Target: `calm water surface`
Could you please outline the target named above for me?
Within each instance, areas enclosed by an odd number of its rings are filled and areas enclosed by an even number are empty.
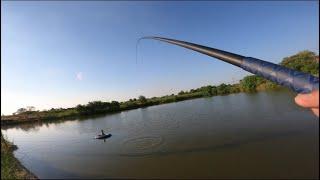
[[[96,178],[100,177],[115,178],[225,178],[319,178],[319,120],[307,110],[297,107],[293,100],[294,94],[287,91],[275,91],[250,94],[238,94],[208,98],[197,99],[133,110],[105,116],[80,120],[52,122],[37,124],[27,124],[1,130],[6,136],[18,146],[15,156],[29,169],[40,178]],[[104,141],[92,139],[96,134],[100,133],[100,128],[112,134],[112,137]]]

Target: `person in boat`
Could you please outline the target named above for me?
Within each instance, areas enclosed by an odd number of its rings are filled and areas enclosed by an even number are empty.
[[[105,134],[103,130],[101,128],[101,135],[104,136]]]

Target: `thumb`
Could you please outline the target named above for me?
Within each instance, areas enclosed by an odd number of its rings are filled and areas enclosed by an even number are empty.
[[[295,98],[295,102],[299,105],[303,107],[314,108],[318,108],[319,106],[319,91],[314,91],[308,94],[298,94]]]

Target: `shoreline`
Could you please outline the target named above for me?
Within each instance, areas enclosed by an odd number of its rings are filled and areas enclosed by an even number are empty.
[[[39,179],[35,174],[28,169],[14,156],[15,159],[18,167],[23,171],[27,174],[26,175],[25,179]]]
[[[228,95],[244,93],[248,94],[250,92],[238,92],[236,93],[231,93],[222,95],[194,97],[175,101],[155,104],[144,104],[139,106],[128,108],[121,109],[116,111],[98,113],[85,115],[81,115],[79,114],[75,115],[67,116],[52,118],[45,118],[41,119],[41,117],[39,118],[23,118],[23,120],[18,119],[10,120],[3,120],[1,117],[1,129],[5,129],[11,126],[14,126],[22,124],[43,123],[47,122],[51,122],[67,120],[73,121],[74,120],[91,118],[92,117],[97,117],[104,116],[117,113],[133,110],[141,108],[146,108],[154,106],[168,104],[197,99],[204,98],[212,98],[218,96],[228,96]],[[252,93],[256,93],[268,91],[275,91],[288,90],[285,88],[279,87],[281,88],[270,89],[258,90],[255,92],[251,92]]]
[[[110,114],[118,113],[127,111],[141,108],[145,108],[153,106],[161,105],[166,104],[174,103],[195,99],[204,98],[206,98],[202,96],[200,97],[194,97],[181,100],[174,101],[170,102],[159,103],[155,104],[146,104],[140,105],[133,107],[125,108],[114,111],[104,112],[86,115],[79,115],[81,114],[52,118],[35,117],[29,118],[25,118],[18,119],[19,117],[19,115],[10,115],[11,117],[15,117],[15,119],[5,119],[1,118],[1,126],[5,126],[3,127],[14,125],[30,123],[41,122],[53,121],[64,120],[74,120],[84,118],[88,118],[96,116],[104,116]],[[232,94],[239,94],[237,93],[229,93],[231,94],[227,94],[223,95],[226,96]],[[210,97],[215,97],[213,96],[207,96]],[[244,92],[240,92],[238,93],[242,93]]]
[[[34,173],[29,170],[15,157],[13,152],[19,148],[11,142],[5,139],[1,132],[1,179],[39,179]]]

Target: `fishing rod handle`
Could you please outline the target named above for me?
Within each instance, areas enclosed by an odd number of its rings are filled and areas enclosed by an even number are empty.
[[[241,66],[243,69],[250,72],[261,76],[276,83],[290,88],[296,92],[299,93],[309,93],[313,91],[314,90],[318,90],[319,88],[319,78],[307,73],[305,73],[298,71],[279,65],[268,62],[261,60],[249,57],[247,57],[243,59]]]

